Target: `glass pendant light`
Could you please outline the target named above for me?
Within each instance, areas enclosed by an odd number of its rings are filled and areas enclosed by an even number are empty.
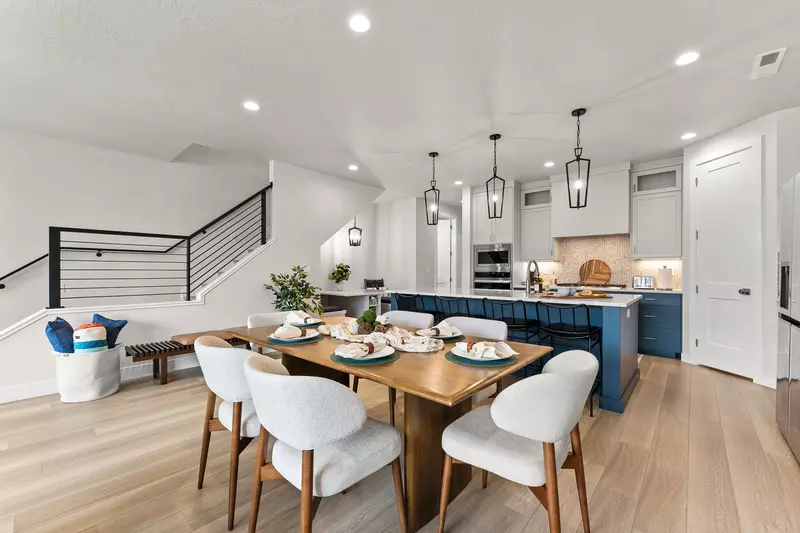
[[[503,212],[504,198],[505,180],[501,178],[497,175],[497,140],[501,138],[501,134],[493,134],[489,137],[494,143],[494,158],[493,175],[486,183],[488,218],[493,219],[502,218]]]
[[[429,155],[432,159],[432,173],[431,188],[425,191],[424,196],[426,208],[426,218],[427,224],[435,226],[438,225],[439,211],[440,191],[436,188],[435,167],[435,158],[439,156],[438,152],[430,152]]]
[[[360,246],[362,238],[362,229],[356,226],[356,219],[354,216],[354,226],[348,230],[350,246]]]
[[[575,159],[566,163],[567,189],[570,208],[580,209],[586,207],[587,203],[590,168],[591,160],[582,157],[582,149],[580,139],[580,117],[586,114],[586,108],[580,108],[572,111],[571,115],[577,118],[577,136],[576,147],[574,150]]]

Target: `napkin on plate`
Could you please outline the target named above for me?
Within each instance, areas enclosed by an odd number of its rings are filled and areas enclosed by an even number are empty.
[[[490,360],[507,358],[518,353],[512,349],[509,345],[504,342],[477,342],[473,343],[463,342],[458,342],[455,347],[461,352],[464,353],[469,357],[473,359],[483,359]]]
[[[277,328],[273,335],[275,338],[288,340],[293,339],[304,337],[306,336],[306,330],[294,326],[288,325],[284,325]]]
[[[287,315],[285,322],[287,324],[297,324],[316,323],[318,320],[307,313],[302,311],[290,311]]]
[[[366,343],[353,343],[341,345],[336,348],[335,353],[337,355],[348,358],[363,358],[371,354],[384,348],[386,345],[382,343],[374,343],[368,342]]]
[[[450,325],[445,321],[441,322],[437,325],[431,328],[419,330],[417,333],[420,335],[434,337],[439,336],[446,337],[450,337],[461,334],[458,330]]]

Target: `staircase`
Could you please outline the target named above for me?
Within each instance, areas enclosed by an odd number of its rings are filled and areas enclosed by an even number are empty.
[[[126,303],[132,304],[195,299],[204,289],[270,240],[272,235],[271,218],[271,199],[272,183],[244,200],[190,235],[177,235],[81,228],[50,227],[48,253],[0,277],[0,291],[13,282],[15,276],[43,260],[48,258],[48,308],[79,307]]]

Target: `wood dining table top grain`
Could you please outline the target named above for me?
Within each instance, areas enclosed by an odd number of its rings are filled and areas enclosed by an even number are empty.
[[[354,366],[342,364],[332,360],[331,356],[338,346],[347,342],[325,336],[318,342],[299,344],[276,344],[271,342],[268,336],[280,326],[263,326],[254,328],[240,327],[225,330],[238,338],[260,346],[268,347],[282,353],[378,383],[451,407],[464,399],[552,352],[551,347],[515,342],[506,342],[518,353],[513,364],[503,367],[479,367],[459,365],[446,359],[444,355],[454,347],[455,343],[445,343],[443,350],[426,353],[399,352],[400,358],[387,364],[368,366]],[[331,317],[323,320],[328,324],[345,324],[355,319],[349,317]],[[466,341],[486,341],[490,339],[467,336]]]

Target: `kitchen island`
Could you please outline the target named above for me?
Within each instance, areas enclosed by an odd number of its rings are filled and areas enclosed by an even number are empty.
[[[609,298],[597,299],[561,299],[538,295],[527,296],[524,291],[485,291],[470,289],[445,290],[441,289],[388,290],[392,295],[392,309],[398,309],[396,294],[419,295],[416,300],[420,311],[435,313],[442,311],[440,298],[464,298],[467,303],[460,314],[478,317],[486,316],[484,309],[490,309],[491,302],[514,302],[514,318],[527,320],[532,323],[534,332],[539,319],[536,302],[556,304],[583,304],[589,307],[589,324],[602,328],[602,350],[595,349],[595,355],[601,356],[602,378],[599,394],[599,408],[622,413],[639,379],[638,358],[638,324],[639,302],[643,296],[636,294],[609,294]],[[555,354],[571,348],[555,346]],[[530,342],[535,343],[539,340],[534,338]]]

